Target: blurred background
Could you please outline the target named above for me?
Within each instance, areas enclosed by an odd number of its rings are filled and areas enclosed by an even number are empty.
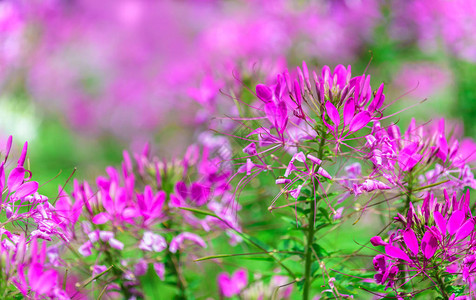
[[[395,102],[388,114],[404,110],[393,119],[405,128],[412,118],[425,122],[443,117],[449,118],[455,124],[461,124],[460,135],[476,138],[476,85],[476,0],[418,0],[412,1],[390,0],[335,0],[331,1],[285,0],[0,0],[0,143],[4,143],[9,135],[13,135],[17,148],[28,140],[31,169],[39,184],[53,181],[40,189],[43,194],[56,194],[58,185],[63,185],[76,167],[75,179],[92,179],[103,173],[106,166],[121,162],[123,149],[137,151],[149,142],[154,153],[172,158],[183,153],[187,145],[209,138],[208,128],[225,131],[234,126],[227,117],[239,114],[235,101],[252,97],[255,84],[273,81],[278,73],[306,62],[310,69],[319,69],[324,65],[350,64],[355,75],[366,73],[371,74],[373,87],[384,81],[387,103]],[[258,203],[244,195],[242,205],[254,216],[249,220],[260,220],[269,202]],[[280,228],[279,220],[267,219],[243,225],[249,231]],[[329,244],[340,242],[342,247],[354,245],[351,237],[329,235],[326,239]],[[262,240],[273,242],[278,231],[263,231]],[[155,292],[152,282],[149,287],[152,296]]]
[[[473,116],[476,111],[474,82],[476,78],[476,2],[469,0],[448,1],[442,0],[393,1],[359,0],[315,1],[263,0],[162,0],[1,0],[0,8],[0,135],[3,139],[12,134],[19,145],[29,140],[32,170],[38,180],[48,180],[63,172],[55,181],[59,184],[67,178],[74,167],[78,167],[77,177],[91,177],[102,171],[106,165],[117,163],[122,157],[122,149],[138,150],[148,141],[157,153],[171,155],[198,139],[201,133],[222,117],[236,113],[234,98],[248,87],[253,91],[256,83],[272,80],[277,73],[306,61],[310,68],[318,68],[324,65],[351,64],[355,75],[361,73],[367,68],[375,83],[385,81],[388,102],[397,99],[394,111],[416,104],[414,108],[399,115],[402,124],[407,124],[410,116],[424,122],[444,115],[464,124],[464,135],[475,136]]]

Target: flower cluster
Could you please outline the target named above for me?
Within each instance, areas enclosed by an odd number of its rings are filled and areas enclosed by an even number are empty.
[[[340,285],[326,270],[324,260],[316,252],[315,233],[329,226],[338,226],[357,211],[360,215],[356,222],[361,219],[366,211],[379,212],[378,206],[382,203],[389,205],[389,210],[398,212],[397,222],[403,223],[406,229],[396,230],[387,242],[378,237],[372,239],[373,245],[384,245],[386,252],[375,257],[376,282],[390,287],[397,297],[415,295],[418,291],[408,292],[401,288],[414,277],[428,277],[441,288],[440,295],[447,295],[448,280],[441,277],[442,264],[452,274],[470,274],[471,267],[465,265],[472,250],[472,233],[474,225],[469,207],[469,194],[457,202],[456,195],[467,186],[475,187],[474,175],[469,165],[476,157],[476,144],[470,139],[461,140],[459,127],[449,128],[443,118],[435,123],[417,124],[413,118],[404,134],[396,124],[388,123],[384,110],[394,102],[386,102],[383,83],[372,91],[369,75],[352,76],[350,67],[339,65],[333,70],[325,65],[320,73],[310,71],[305,63],[294,73],[287,71],[278,75],[274,84],[259,84],[256,88],[257,103],[252,104],[258,114],[247,119],[242,123],[251,129],[243,139],[248,143],[242,150],[246,155],[235,159],[240,161],[236,174],[243,177],[236,185],[241,189],[255,178],[263,178],[272,171],[275,175],[275,183],[282,188],[269,207],[270,211],[293,208],[295,221],[290,224],[306,228],[305,242],[295,248],[301,250],[304,267],[301,279],[305,297],[310,289],[312,274],[309,265],[317,258],[330,291],[336,297],[352,297],[343,293],[344,285]],[[446,205],[439,205],[435,199],[441,195],[446,196]],[[470,284],[470,275],[462,275],[461,280]],[[422,200],[423,204],[414,209],[412,204]],[[259,126],[252,127],[244,122],[254,124],[260,120]],[[288,201],[280,205],[281,194]],[[454,194],[451,201],[447,193]],[[365,202],[363,206],[359,202],[362,198]]]
[[[474,177],[468,164],[476,158],[476,144],[468,139],[462,141],[462,146],[455,136],[448,136],[445,127],[445,120],[441,119],[436,126],[432,125],[417,125],[413,119],[403,135],[400,133],[400,129],[395,125],[390,125],[385,129],[377,122],[373,125],[372,134],[366,137],[367,141],[366,145],[370,151],[369,158],[374,166],[374,174],[382,176],[392,184],[402,186],[406,182],[410,190],[414,184],[428,185],[441,183],[440,187],[460,189],[465,186],[475,187]]]
[[[101,274],[101,282],[114,281],[107,285],[107,293],[111,295],[118,292],[127,297],[142,297],[140,277],[146,274],[149,267],[153,268],[162,280],[167,276],[175,276],[179,288],[185,285],[185,276],[182,271],[186,253],[196,256],[192,249],[207,248],[207,242],[200,236],[207,232],[224,231],[230,236],[230,243],[235,244],[242,239],[235,233],[240,227],[228,182],[230,171],[227,167],[222,165],[220,157],[213,154],[214,148],[207,146],[202,147],[190,146],[183,159],[168,161],[149,157],[147,147],[132,159],[126,151],[121,169],[107,168],[108,177],[97,177],[95,188],[86,182],[80,183],[75,181],[71,197],[64,194],[56,205],[64,212],[65,228],[71,236],[72,243],[81,243],[78,249],[79,254],[86,258],[94,258],[91,265],[92,277]],[[202,219],[195,216],[193,211],[204,208],[213,213]],[[80,229],[74,229],[80,213],[83,218]],[[141,249],[141,255],[130,256],[136,249]],[[191,231],[199,231],[200,235]]]
[[[241,266],[232,274],[216,271],[219,298],[290,298],[293,291],[298,290],[305,300],[324,297],[351,298],[356,294],[356,283],[361,290],[369,289],[383,297],[409,298],[432,289],[445,299],[462,299],[475,296],[476,268],[474,220],[469,188],[476,188],[476,182],[470,165],[476,158],[476,143],[469,139],[462,139],[462,129],[443,119],[419,125],[413,118],[404,132],[384,114],[396,100],[390,101],[383,82],[372,89],[369,74],[353,75],[350,66],[322,67],[321,71],[311,71],[304,62],[301,67],[281,72],[255,87],[254,99],[236,99],[238,116],[229,117],[222,137],[207,132],[196,135],[201,142],[188,147],[181,158],[167,160],[151,155],[150,145],[132,155],[125,151],[120,167],[107,167],[105,175],[96,177],[94,182],[74,179],[71,188],[60,187],[56,198],[39,194],[39,186],[28,167],[26,143],[17,162],[11,165],[9,158],[13,138],[8,139],[0,169],[0,213],[0,294],[10,297],[73,299],[77,297],[144,298],[149,280],[172,286],[172,298],[189,299],[197,282],[192,268],[207,268],[200,261],[210,260],[222,266],[222,260],[237,256],[258,256],[273,272],[257,272],[251,277],[251,266]],[[349,220],[380,230],[370,241],[378,253],[373,259],[373,269],[368,255],[358,255],[365,245],[349,253],[342,249],[333,249],[332,234],[354,235],[347,225]],[[147,5],[133,0],[120,2],[117,18],[131,27],[130,36],[154,18],[146,12]],[[204,79],[200,88],[186,88],[189,95],[214,114],[216,91],[223,83],[210,76]],[[266,242],[254,237],[254,231],[244,227],[250,224],[264,224],[271,219],[270,239]],[[153,51],[138,51],[119,58],[127,69],[138,59],[145,60]],[[110,13],[83,0],[74,4],[95,16]],[[261,47],[236,49],[236,56],[260,57]],[[230,249],[243,241],[238,251],[254,248],[244,253],[216,254],[215,250]],[[126,89],[131,96],[124,103],[137,96],[135,86],[122,86],[122,81],[113,85]],[[62,24],[63,16],[53,9],[52,24]],[[258,213],[242,210],[256,204],[269,214]],[[57,37],[68,42],[73,26]],[[102,34],[90,28],[86,37],[102,38]],[[268,196],[276,191],[274,199],[255,201]],[[224,238],[225,243],[215,248],[215,242]],[[238,92],[232,95],[238,98],[246,94]],[[388,239],[380,235],[388,229]],[[208,3],[213,11],[217,3]],[[137,81],[148,81],[137,75]],[[159,5],[180,5],[165,2]]]
[[[60,281],[60,272],[56,269],[58,258],[53,248],[47,248],[45,241],[53,241],[67,244],[70,240],[59,224],[61,223],[61,215],[49,201],[47,197],[38,193],[39,183],[31,180],[32,174],[25,166],[28,145],[26,142],[16,164],[12,168],[8,159],[12,146],[12,137],[10,136],[7,142],[3,160],[0,165],[0,188],[2,192],[0,210],[5,217],[0,224],[0,276],[1,280],[0,289],[4,295],[14,296],[18,290],[24,297],[28,295],[37,299],[45,299],[49,297],[60,299],[69,299]],[[9,174],[6,180],[6,174],[9,169]]]
[[[74,180],[72,192],[68,194],[61,186],[56,199],[52,200],[38,193],[39,183],[31,180],[31,172],[25,167],[27,148],[26,143],[16,165],[11,169],[8,159],[13,140],[10,136],[4,158],[0,166],[0,184],[3,191],[1,209],[5,217],[0,224],[0,259],[1,278],[0,289],[5,296],[18,294],[37,299],[67,299],[86,296],[96,292],[115,297],[119,294],[127,298],[143,296],[140,278],[153,268],[161,280],[176,280],[178,293],[182,293],[188,276],[182,271],[187,265],[186,254],[197,256],[193,249],[207,249],[209,242],[204,239],[204,234],[226,233],[232,246],[241,241],[239,220],[236,213],[239,208],[234,202],[229,181],[232,165],[221,163],[227,154],[225,145],[212,137],[208,138],[204,146],[190,146],[183,158],[169,161],[150,156],[148,147],[132,157],[125,151],[121,168],[107,167],[107,176],[98,176],[95,185]],[[194,215],[195,210],[207,211],[205,219]],[[90,284],[94,284],[93,291],[89,290]]]
[[[440,289],[442,295],[447,295],[450,284],[468,287],[458,294],[468,292],[470,296],[474,296],[473,283],[475,279],[476,271],[473,265],[475,260],[473,250],[475,243],[473,216],[470,207],[470,194],[468,189],[465,194],[458,198],[456,193],[449,195],[445,192],[443,202],[439,202],[433,194],[429,194],[420,205],[415,208],[411,204],[406,217],[400,215],[394,219],[402,228],[392,233],[386,241],[378,236],[371,239],[373,246],[384,246],[385,252],[376,256],[374,260],[374,266],[378,273],[375,277],[376,281],[393,289],[397,293],[401,293],[407,283],[417,276],[426,277]]]

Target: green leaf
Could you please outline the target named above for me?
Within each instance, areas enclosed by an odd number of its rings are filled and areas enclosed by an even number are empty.
[[[311,268],[311,276],[314,277],[316,272],[320,269],[320,265],[318,261],[316,261],[312,263]]]
[[[280,218],[292,227],[294,228],[298,227],[302,227],[302,225],[298,220],[298,223],[296,223],[296,220],[297,219],[293,218],[286,216],[280,216]]]
[[[313,243],[312,246],[313,249],[319,258],[320,259],[324,258],[329,256],[329,252],[327,251],[318,244],[317,243]]]
[[[329,212],[323,208],[322,207],[318,207],[320,208],[318,209],[320,213],[317,214],[320,215],[327,219],[330,224],[332,221],[329,216],[330,216],[330,212]]]
[[[207,211],[194,208],[186,207],[177,207],[180,209],[197,213],[201,214],[215,217],[223,221],[222,219],[212,212]]]

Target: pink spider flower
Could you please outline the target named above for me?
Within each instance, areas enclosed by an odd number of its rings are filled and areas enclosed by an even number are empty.
[[[469,191],[458,200],[455,193],[452,198],[445,193],[445,202],[439,203],[433,195],[427,195],[422,205],[415,210],[411,204],[406,218],[400,215],[394,219],[405,227],[392,235],[389,242],[384,242],[378,235],[370,240],[374,246],[385,246],[385,256],[379,255],[374,259],[387,260],[397,267],[394,271],[399,272],[413,273],[404,283],[420,275],[435,281],[433,270],[438,267],[448,274],[458,274],[466,282],[473,280],[476,275],[476,268],[474,262],[472,249],[475,245],[474,221],[469,206]],[[390,279],[387,287],[397,288]],[[378,283],[386,283],[381,277],[376,278]],[[384,269],[375,267],[380,275]],[[405,264],[406,270],[399,269]]]
[[[304,183],[315,178],[319,182],[321,177],[328,179],[332,179],[332,177],[321,165],[322,161],[316,157],[310,154],[306,155],[302,152],[297,152],[291,159],[285,171],[284,176],[286,178],[293,173],[296,175],[293,180],[289,179],[280,179],[276,180],[276,184],[285,184],[285,189],[289,188],[292,185],[299,180],[302,180]],[[295,190],[289,192],[296,200],[299,196],[302,185]],[[295,164],[296,161],[302,163],[304,166],[304,168],[297,167]],[[309,160],[311,164],[306,163]]]
[[[465,185],[476,186],[473,174],[467,164],[475,159],[476,147],[472,141],[465,141],[466,151],[460,147],[455,137],[448,137],[445,130],[445,119],[440,120],[436,126],[426,125],[417,125],[413,118],[407,130],[402,135],[396,125],[390,125],[386,129],[381,127],[379,122],[374,122],[371,135],[366,136],[366,146],[369,150],[367,157],[372,161],[374,168],[373,177],[382,176],[394,185],[404,185],[409,173],[416,174],[421,184],[428,185],[448,180],[441,186],[447,189],[462,187]],[[428,167],[425,174],[418,173],[418,169],[425,167]]]
[[[175,253],[179,250],[183,249],[184,247],[185,241],[190,241],[194,244],[203,248],[206,248],[207,246],[203,239],[197,235],[189,232],[183,232],[178,235],[171,240],[169,247],[170,252]]]
[[[57,271],[53,269],[49,269],[46,265],[46,243],[42,242],[41,249],[39,249],[38,241],[35,238],[30,244],[31,248],[29,252],[29,256],[28,261],[17,261],[17,274],[13,280],[15,285],[25,297],[33,295],[37,298],[44,298],[53,297],[59,299],[70,299],[62,288],[59,283],[58,276],[59,275]],[[18,259],[23,259],[22,257],[18,257]],[[25,271],[27,272],[25,277]]]
[[[246,269],[240,269],[231,276],[226,273],[220,273],[217,278],[219,290],[221,295],[228,298],[237,295],[247,286],[248,282],[248,275]]]

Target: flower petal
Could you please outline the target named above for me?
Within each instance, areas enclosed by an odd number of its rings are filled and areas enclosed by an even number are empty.
[[[456,233],[455,240],[458,241],[464,239],[472,232],[474,228],[474,224],[472,220],[468,220],[460,227]]]
[[[384,242],[382,238],[379,236],[375,236],[370,239],[370,240],[373,246],[385,246],[389,244],[385,242]]]
[[[327,114],[328,114],[330,119],[334,124],[336,129],[339,126],[340,122],[340,118],[339,113],[335,106],[329,101],[327,101],[325,105]]]
[[[403,238],[406,245],[412,252],[415,256],[417,256],[419,251],[419,246],[417,238],[413,230],[411,229],[407,229],[403,234]]]
[[[368,111],[363,111],[354,116],[354,117],[350,123],[349,128],[349,132],[355,132],[361,129],[367,125],[370,121],[371,117]]]
[[[350,99],[345,103],[344,108],[344,126],[345,126],[349,125],[352,120],[354,116],[355,110],[355,104],[353,99]]]
[[[272,101],[272,91],[268,86],[260,84],[259,83],[256,87],[256,94],[259,99],[266,103]]]
[[[17,199],[21,199],[36,192],[37,192],[39,186],[38,182],[34,181],[30,181],[23,184],[18,188],[12,197],[12,198]]]
[[[440,212],[436,211],[435,210],[434,215],[435,222],[438,227],[440,232],[443,237],[446,235],[446,222],[444,218],[441,214]]]
[[[411,260],[405,252],[399,248],[391,245],[387,245],[386,247],[385,245],[385,250],[386,254],[392,257],[404,260],[408,262],[411,262]]]
[[[427,231],[424,235],[421,244],[422,251],[425,257],[425,258],[430,259],[435,253],[437,249],[438,245],[438,243],[436,237],[430,232],[432,231]]]
[[[448,222],[448,231],[450,235],[453,235],[459,229],[465,218],[465,214],[462,211],[458,210],[456,211],[454,211]]]
[[[103,224],[109,221],[110,217],[108,213],[104,212],[102,212],[93,217],[92,222],[95,224]]]
[[[10,192],[14,192],[23,183],[26,171],[23,167],[15,167],[10,173],[7,182],[8,187]]]

